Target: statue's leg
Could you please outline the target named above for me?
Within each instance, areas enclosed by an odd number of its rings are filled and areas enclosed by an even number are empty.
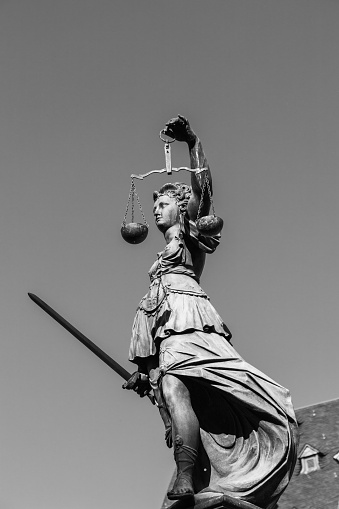
[[[165,440],[168,447],[171,448],[173,444],[172,435],[172,421],[165,402],[160,385],[162,376],[159,369],[158,364],[158,359],[155,357],[149,359],[147,367],[149,375],[149,382],[154,394],[155,401],[157,406],[165,427]]]
[[[190,394],[184,383],[178,378],[172,375],[166,374],[162,380],[162,390],[164,398],[172,420],[174,443],[174,454],[177,467],[177,477],[171,490],[167,493],[168,498],[173,500],[192,497],[194,495],[193,476],[193,471],[197,455],[197,451],[199,444],[199,423],[191,404]]]

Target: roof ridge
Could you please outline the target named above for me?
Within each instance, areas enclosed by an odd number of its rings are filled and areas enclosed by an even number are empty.
[[[321,404],[328,403],[332,402],[337,401],[339,402],[339,397],[331,399],[327,400],[326,400],[316,403],[311,404],[296,408],[295,410],[300,410],[306,408],[308,408],[321,405]]]

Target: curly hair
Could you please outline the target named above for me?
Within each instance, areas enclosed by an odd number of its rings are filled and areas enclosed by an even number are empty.
[[[192,187],[180,182],[173,183],[167,183],[162,186],[159,191],[153,191],[153,201],[155,202],[159,197],[163,195],[167,195],[171,197],[176,199],[180,212],[181,213],[186,213],[187,209],[188,202],[192,194]]]

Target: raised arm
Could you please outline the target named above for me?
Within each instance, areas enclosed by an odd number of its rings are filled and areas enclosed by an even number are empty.
[[[191,173],[192,196],[188,204],[188,214],[191,220],[195,220],[197,217],[203,185],[207,174],[209,181],[211,191],[212,193],[212,181],[211,174],[201,142],[190,126],[188,120],[184,117],[180,115],[177,117],[172,119],[166,124],[165,133],[167,135],[178,141],[182,141],[187,143],[189,150],[191,168],[207,168],[207,170],[197,173]],[[200,215],[203,216],[208,215],[210,207],[210,201],[207,189],[205,188],[203,204]]]

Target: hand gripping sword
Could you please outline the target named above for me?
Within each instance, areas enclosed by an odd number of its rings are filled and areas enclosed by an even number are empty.
[[[126,381],[130,379],[132,375],[105,352],[72,325],[64,318],[48,305],[44,301],[34,294],[28,292],[28,296],[41,308],[49,315],[61,325],[85,346],[93,353],[124,379]],[[153,395],[148,394],[149,399],[154,403]]]

